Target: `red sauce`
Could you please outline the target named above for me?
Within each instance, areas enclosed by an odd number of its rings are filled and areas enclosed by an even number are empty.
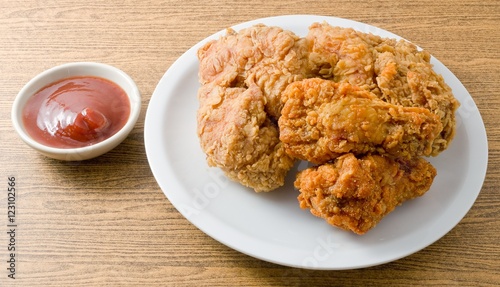
[[[74,148],[88,146],[104,140],[112,136],[124,126],[130,114],[130,103],[128,97],[121,87],[110,81],[99,77],[86,76],[67,78],[48,85],[36,92],[28,101],[23,110],[23,119],[25,128],[32,138],[41,143],[49,146],[61,148]]]

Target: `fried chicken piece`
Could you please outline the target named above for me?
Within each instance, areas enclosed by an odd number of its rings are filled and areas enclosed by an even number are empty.
[[[280,141],[276,121],[280,114],[282,106],[280,95],[288,84],[302,78],[306,67],[306,52],[305,41],[289,31],[276,27],[269,27],[262,25],[256,25],[237,32],[231,29],[227,29],[227,34],[219,39],[208,42],[198,50],[199,66],[199,79],[202,85],[198,92],[199,106],[197,122],[201,147],[206,154],[208,165],[220,167],[228,177],[258,191],[270,191],[284,184],[285,175],[293,165],[294,159],[285,153],[283,145]]]
[[[298,173],[295,186],[300,192],[298,199],[301,208],[305,209],[309,208],[311,213],[316,216],[324,219],[331,225],[360,234],[364,234],[377,225],[384,216],[388,214],[405,201],[421,196],[429,190],[437,171],[430,163],[421,158],[405,159],[398,159],[377,155],[368,155],[358,159],[352,154],[345,154],[337,159],[332,163],[306,169]]]
[[[351,28],[334,27],[325,22],[312,24],[306,37],[308,48],[310,52],[309,63],[312,75],[339,82],[347,82],[351,84],[370,91],[386,102],[407,107],[422,107],[427,109],[438,116],[443,126],[443,130],[434,140],[432,144],[432,155],[435,156],[447,148],[454,136],[456,127],[455,113],[460,104],[454,97],[450,87],[445,83],[443,78],[434,71],[430,61],[431,56],[428,52],[419,50],[415,45],[406,41],[380,37],[372,34],[359,32]]]
[[[295,160],[286,154],[282,145],[279,140],[278,129],[277,125],[268,118],[264,108],[266,101],[259,87],[255,85],[251,86],[247,89],[243,88],[231,88],[223,87],[212,84],[208,84],[201,87],[198,94],[200,105],[197,115],[198,125],[197,131],[202,149],[207,154],[207,161],[210,166],[220,167],[228,177],[259,192],[272,190],[284,184],[286,174],[293,165]]]
[[[358,35],[359,32],[351,28],[334,27],[325,22],[321,23],[314,23],[309,27],[309,31],[306,37],[306,43],[309,53],[309,68],[313,76],[318,76],[338,82],[346,82],[372,92],[378,88],[374,80],[374,60],[372,52],[373,47]]]
[[[430,62],[431,55],[425,51],[418,51],[416,46],[405,41],[399,41],[391,45],[381,44],[376,47],[376,59],[374,64],[374,68],[377,75],[376,80],[381,92],[380,98],[387,102],[408,107],[413,106],[422,107],[426,108],[438,116],[443,126],[443,130],[433,143],[433,150],[432,155],[436,155],[447,148],[455,134],[456,126],[455,113],[459,106],[459,102],[454,97],[451,89],[444,81],[443,77],[435,72]]]
[[[219,39],[210,41],[198,50],[199,66],[199,76],[201,84],[214,83],[223,87],[248,87],[255,84],[260,87],[266,99],[266,112],[275,119],[279,118],[282,105],[280,101],[280,95],[288,84],[304,77],[307,66],[307,50],[304,39],[300,38],[290,31],[277,27],[270,27],[260,24],[236,32],[231,29],[227,29],[227,34]]]
[[[282,97],[284,104],[279,122],[280,134],[280,140],[284,143],[287,153],[292,156],[318,164],[327,162],[345,153],[363,154],[372,152],[385,153],[399,157],[410,157],[431,154],[433,140],[440,133],[442,126],[438,118],[427,109],[414,107],[403,107],[384,102],[371,93],[345,83],[340,84],[327,80],[313,78],[296,82],[288,86]]]

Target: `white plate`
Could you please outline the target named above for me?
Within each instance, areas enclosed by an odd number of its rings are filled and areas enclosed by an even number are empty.
[[[473,204],[481,189],[487,168],[488,152],[486,133],[480,114],[471,96],[457,78],[440,62],[432,58],[435,69],[453,89],[454,95],[462,103],[457,113],[457,134],[449,149],[429,161],[437,168],[438,174],[430,190],[422,197],[405,203],[383,219],[376,227],[363,236],[340,230],[311,215],[308,210],[301,210],[296,199],[298,191],[293,188],[294,172],[290,172],[285,186],[271,193],[257,193],[236,183],[228,181],[219,169],[208,167],[196,133],[197,91],[199,87],[197,51],[206,41],[220,37],[226,31],[220,31],[195,45],[174,62],[159,82],[150,100],[145,121],[145,147],[150,166],[159,185],[167,197],[180,213],[201,230],[218,241],[238,251],[263,260],[283,265],[303,268],[332,270],[361,268],[386,263],[414,253],[428,246],[446,234],[463,218]],[[326,21],[332,25],[348,27],[386,37],[401,38],[389,32],[366,24],[344,19],[309,15],[293,15],[259,19],[233,26],[237,30],[259,23],[278,26],[292,31],[301,36],[305,36],[312,22]]]

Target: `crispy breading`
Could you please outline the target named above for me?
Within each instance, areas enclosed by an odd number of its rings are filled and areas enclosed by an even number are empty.
[[[381,45],[376,47],[377,55],[375,63],[375,70],[377,74],[377,84],[381,92],[380,98],[387,102],[408,107],[412,106],[423,107],[429,110],[438,116],[443,125],[443,130],[433,143],[433,150],[432,155],[434,156],[446,149],[453,138],[455,134],[456,126],[455,113],[459,106],[459,102],[454,97],[451,89],[444,81],[443,77],[435,72],[430,62],[431,55],[425,51],[418,51],[417,47],[410,43],[405,41],[399,41],[393,46]]]
[[[290,31],[277,27],[271,27],[260,24],[236,32],[232,29],[227,29],[226,35],[219,39],[210,41],[198,50],[197,54],[200,62],[199,69],[199,77],[202,84],[212,83],[225,87],[248,87],[255,84],[260,87],[266,99],[265,107],[268,114],[276,119],[279,117],[281,108],[280,95],[288,84],[304,77],[307,66],[307,50],[305,41]]]
[[[293,165],[294,160],[286,154],[280,141],[276,124],[269,120],[264,110],[265,100],[259,87],[254,85],[247,89],[241,88],[229,88],[206,84],[200,89],[198,95],[200,106],[198,110],[198,134],[201,146],[207,157],[208,165],[220,167],[227,176],[257,191],[268,191],[283,185],[286,174]]]
[[[386,153],[399,157],[410,157],[431,154],[433,140],[443,129],[438,117],[425,108],[399,106],[384,102],[368,91],[353,86],[347,83],[336,83],[332,81],[313,78],[295,82],[288,86],[282,96],[284,104],[279,122],[280,134],[280,140],[284,143],[286,151],[292,156],[318,164],[325,163],[345,153],[361,154],[378,152],[382,154]]]
[[[334,27],[326,23],[314,23],[309,27],[309,31],[305,39],[309,53],[309,68],[311,72],[311,76],[316,76],[338,82],[346,82],[364,89],[372,91],[377,88],[374,78],[374,59],[372,51],[374,48],[358,35],[357,31],[351,28]]]
[[[291,32],[278,27],[270,27],[263,25],[256,25],[237,32],[228,28],[226,35],[208,42],[199,49],[197,53],[200,62],[199,69],[199,79],[202,86],[197,94],[200,104],[198,112],[198,133],[202,149],[206,153],[208,165],[219,167],[232,179],[259,192],[272,190],[284,184],[285,175],[293,165],[294,159],[285,153],[283,146],[279,139],[277,123],[282,106],[280,95],[289,83],[303,78],[306,62],[306,52],[305,41]]]
[[[358,159],[354,155],[349,153],[339,157],[332,163],[306,169],[298,173],[295,186],[300,192],[298,198],[301,208],[310,210],[313,215],[324,219],[331,225],[360,234],[364,234],[378,224],[381,219],[405,201],[421,196],[428,191],[436,174],[435,168],[422,158],[398,159],[377,155],[368,155]]]
[[[438,116],[443,126],[441,133],[437,136],[432,144],[432,153],[434,157],[447,148],[455,133],[455,112],[459,106],[459,102],[455,99],[449,86],[444,82],[443,77],[435,72],[430,61],[431,57],[428,52],[420,50],[413,44],[407,41],[381,37],[368,33],[363,33],[350,28],[334,27],[324,22],[312,24],[306,37],[308,48],[310,53],[309,64],[313,75],[339,82],[347,82],[351,84],[370,91],[386,102],[407,107],[422,107],[427,109]]]

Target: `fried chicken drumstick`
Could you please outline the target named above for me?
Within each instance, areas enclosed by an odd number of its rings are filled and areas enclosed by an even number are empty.
[[[417,158],[405,160],[376,155],[368,155],[358,159],[352,154],[345,154],[337,159],[332,163],[306,169],[299,173],[295,182],[295,186],[300,192],[298,199],[302,209],[309,208],[311,213],[316,216],[324,219],[330,224],[346,230],[350,230],[358,234],[363,234],[374,227],[383,217],[392,211],[403,202],[423,195],[429,189],[436,174],[435,168],[422,158]]]
[[[313,78],[291,83],[282,95],[282,100],[284,104],[279,122],[280,132],[280,140],[284,143],[287,154],[317,164],[325,163],[343,154],[351,152],[357,154],[374,153],[388,154],[399,157],[427,156],[431,154],[434,138],[442,131],[442,125],[437,116],[425,108],[399,106],[384,102],[371,93],[353,86],[347,83],[336,83],[332,81]]]

